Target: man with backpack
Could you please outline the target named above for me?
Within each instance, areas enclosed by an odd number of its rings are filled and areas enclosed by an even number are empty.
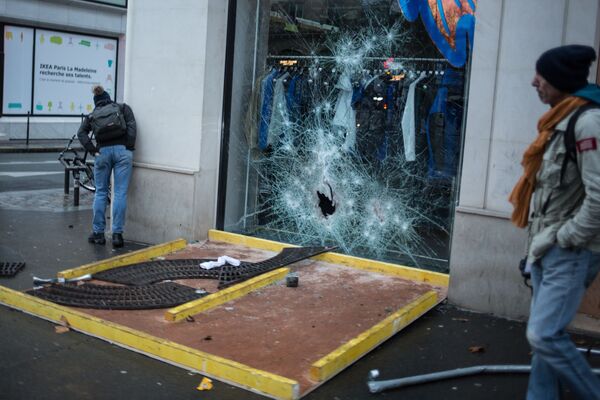
[[[536,64],[536,73],[532,83],[541,101],[551,107],[539,120],[537,137],[524,153],[522,162],[524,173],[513,190],[509,199],[514,207],[512,222],[520,228],[530,227],[526,269],[530,270],[533,292],[527,331],[527,338],[533,350],[533,354],[527,399],[559,399],[561,382],[580,399],[600,399],[600,379],[594,375],[589,365],[570,339],[566,329],[576,314],[586,289],[596,276],[600,267],[600,87],[587,83],[590,65],[597,58],[594,49],[588,46],[569,45],[550,49],[540,56]],[[534,210],[530,216],[530,203]]]
[[[91,243],[105,245],[105,228],[106,224],[105,213],[109,197],[109,186],[111,173],[114,173],[112,205],[112,243],[115,248],[124,247],[123,232],[127,202],[127,192],[132,170],[132,152],[135,146],[136,134],[136,123],[134,115],[130,107],[125,104],[118,104],[112,101],[109,94],[100,86],[93,87],[95,109],[82,122],[77,134],[81,143],[88,152],[95,155],[94,176],[96,189],[93,206],[93,230],[87,241]],[[96,144],[91,141],[90,132],[95,136]]]

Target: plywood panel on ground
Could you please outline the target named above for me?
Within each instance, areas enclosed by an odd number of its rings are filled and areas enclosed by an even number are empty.
[[[216,301],[210,308],[175,322],[165,317],[165,310],[125,311],[63,308],[127,331],[140,332],[160,343],[175,344],[175,348],[188,349],[199,357],[188,362],[181,362],[180,355],[170,358],[171,349],[149,346],[138,348],[128,342],[122,344],[155,357],[202,372],[219,379],[277,398],[297,398],[309,392],[434,306],[446,297],[447,281],[444,275],[399,268],[395,271],[386,264],[382,272],[376,272],[379,263],[350,260],[343,265],[320,260],[329,258],[321,256],[296,263],[287,267],[299,275],[299,287],[285,287],[285,270],[272,274],[271,280],[250,287],[240,284],[240,296],[224,303]],[[211,240],[187,246],[164,256],[168,258],[214,258],[225,255],[252,262],[262,261],[275,255],[279,248],[264,244],[263,249],[246,246],[257,242],[236,242],[236,235],[218,234],[218,238],[226,241]],[[19,294],[18,302],[8,294],[0,294],[0,302],[54,320],[60,314],[45,315],[43,302],[30,311],[24,304],[30,296]],[[216,292],[216,282],[207,280],[186,280],[177,282]],[[94,335],[119,343],[120,334],[110,336],[93,331]],[[210,368],[193,363],[217,362]],[[78,330],[87,331],[85,325]]]

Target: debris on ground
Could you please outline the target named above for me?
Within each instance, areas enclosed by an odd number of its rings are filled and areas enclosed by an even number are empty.
[[[67,332],[71,330],[69,328],[65,326],[58,325],[56,326],[55,327],[55,332],[59,334],[62,334]]]
[[[0,277],[12,278],[13,277],[25,267],[25,262],[0,262]]]
[[[67,319],[63,314],[59,319],[58,324],[69,329],[70,325]]]
[[[481,353],[485,352],[485,348],[482,346],[472,346],[468,348],[469,352],[474,353]]]
[[[201,381],[197,388],[197,390],[203,391],[206,390],[211,390],[213,387],[212,381],[210,378],[204,377]]]
[[[465,318],[452,318],[453,321],[464,322],[462,323],[466,322],[469,322],[469,319]]]

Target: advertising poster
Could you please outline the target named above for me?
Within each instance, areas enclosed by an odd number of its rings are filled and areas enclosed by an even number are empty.
[[[34,94],[33,113],[37,115],[77,115],[90,113],[93,109],[93,101],[92,86],[101,84],[114,100],[116,85],[116,70],[117,40],[85,35],[36,29],[35,34]]]
[[[34,29],[28,28],[5,25],[3,34],[4,46],[3,100],[2,109],[2,114],[26,114],[31,111],[32,79],[33,49]]]

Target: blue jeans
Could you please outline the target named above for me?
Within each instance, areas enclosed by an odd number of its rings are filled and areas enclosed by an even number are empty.
[[[573,250],[560,248],[554,245],[544,257],[533,265],[531,273],[532,277],[533,295],[529,320],[527,328],[527,338],[533,350],[533,355],[527,395],[527,399],[554,400],[560,397],[559,381],[564,384],[580,399],[600,399],[600,379],[592,373],[590,366],[571,340],[569,335],[565,330],[576,314],[587,287],[597,275],[600,264],[600,254],[583,249]]]
[[[132,152],[126,149],[124,145],[114,145],[100,148],[99,153],[95,158],[94,174],[96,189],[93,206],[93,231],[96,233],[104,233],[106,224],[105,215],[109,192],[109,186],[111,174],[114,170],[112,206],[112,233],[123,233],[127,203],[127,193],[132,171]]]

